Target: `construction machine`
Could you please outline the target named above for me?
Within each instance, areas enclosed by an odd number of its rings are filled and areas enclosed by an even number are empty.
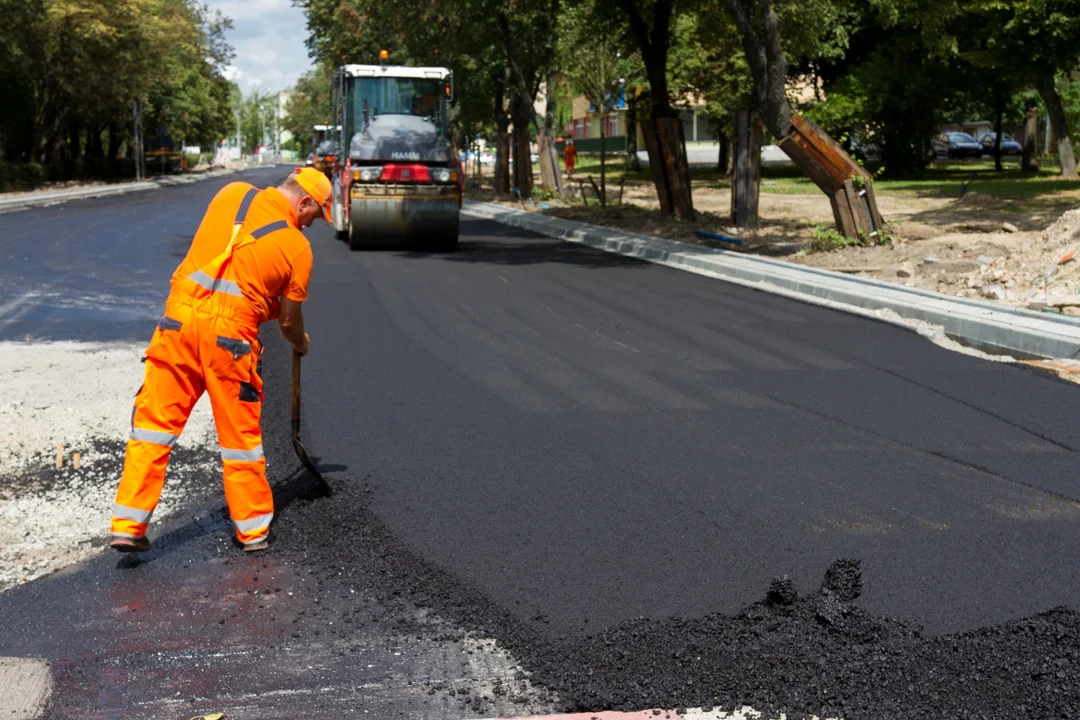
[[[338,153],[340,126],[333,126],[325,125],[313,125],[311,144],[312,155],[310,164],[331,178]]]
[[[335,231],[354,249],[376,246],[405,245],[445,251],[457,249],[463,181],[460,159],[449,129],[449,111],[453,96],[452,71],[439,67],[413,67],[388,65],[386,51],[382,51],[380,65],[346,65],[338,68],[333,77],[332,100],[334,119],[340,126],[338,152],[331,175]]]

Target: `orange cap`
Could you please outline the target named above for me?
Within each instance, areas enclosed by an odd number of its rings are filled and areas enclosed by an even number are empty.
[[[333,222],[331,213],[332,191],[330,182],[324,173],[312,167],[298,167],[290,176],[321,208],[324,219],[328,222]]]

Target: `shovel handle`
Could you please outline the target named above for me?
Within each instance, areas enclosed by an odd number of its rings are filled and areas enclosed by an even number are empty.
[[[294,427],[298,427],[300,419],[301,379],[301,355],[297,351],[293,350],[292,357],[292,376],[291,399],[291,420]]]

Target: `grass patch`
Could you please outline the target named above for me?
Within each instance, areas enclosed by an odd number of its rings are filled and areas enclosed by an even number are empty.
[[[1002,199],[1035,200],[1060,193],[1076,193],[1080,198],[1080,182],[1061,179],[1057,165],[1044,164],[1036,173],[1021,172],[1018,163],[1007,164],[1002,172],[995,171],[993,161],[966,162],[962,161],[945,161],[927,169],[923,177],[910,179],[879,179],[873,184],[877,195],[895,195],[934,198],[957,198],[966,192],[977,192]],[[811,181],[793,167],[763,168],[761,192],[783,194],[811,194],[818,191]]]
[[[1058,205],[1074,198],[1080,203],[1080,182],[1061,179],[1057,163],[1045,160],[1035,173],[1021,172],[1018,161],[1006,160],[1002,172],[995,171],[993,160],[956,161],[938,161],[919,178],[903,179],[878,179],[873,184],[878,196],[955,199],[966,193],[975,192],[1000,199],[1020,201],[1025,206],[1013,208],[1020,213],[1046,204]],[[771,194],[814,195],[821,191],[795,166],[762,167],[761,193]],[[626,187],[652,185],[651,171],[647,167],[628,172],[626,154],[614,153],[607,157],[606,168],[609,193],[625,175]],[[692,187],[725,190],[730,188],[730,179],[714,167],[691,169]],[[599,184],[600,160],[598,155],[579,156],[572,181],[575,185],[580,181],[588,184],[589,175]]]

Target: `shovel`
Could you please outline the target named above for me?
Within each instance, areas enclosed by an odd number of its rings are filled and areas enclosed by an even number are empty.
[[[292,364],[292,393],[291,416],[291,432],[294,451],[304,467],[317,482],[323,494],[328,495],[332,494],[332,489],[308,455],[299,438],[300,422],[301,376],[301,355],[294,350]]]

